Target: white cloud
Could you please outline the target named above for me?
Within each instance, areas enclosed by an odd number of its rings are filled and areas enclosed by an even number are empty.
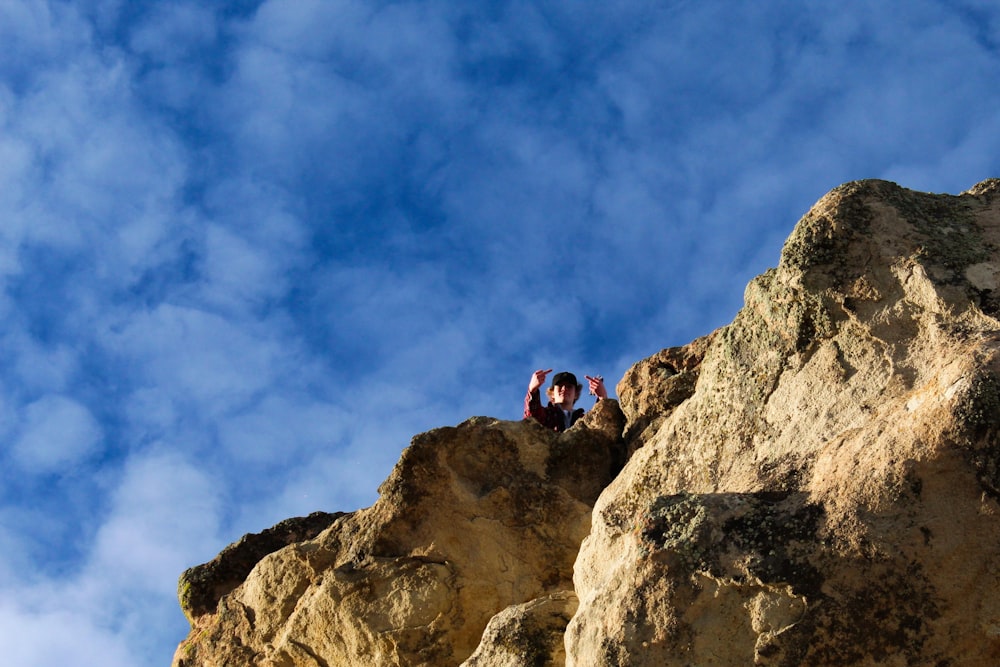
[[[44,67],[65,54],[86,46],[91,34],[89,27],[72,7],[54,7],[49,3],[32,0],[9,0],[0,6],[0,41],[6,45],[6,58],[0,66],[0,73],[16,81],[28,71],[39,66]]]
[[[245,238],[218,225],[210,224],[205,231],[205,253],[201,278],[205,281],[198,294],[207,302],[225,312],[240,312],[248,306],[260,306],[283,296],[289,287],[286,274],[295,266],[281,263],[284,258],[267,246],[253,244]]]
[[[39,579],[35,577],[4,578],[0,596],[0,633],[9,663],[31,667],[54,667],[58,665],[99,665],[106,667],[167,664],[171,647],[181,640],[187,627],[176,601],[176,580],[184,568],[210,559],[218,550],[221,507],[218,481],[175,452],[153,450],[130,459],[110,500],[109,513],[98,532],[84,564],[55,579]],[[0,573],[4,565],[23,566],[5,549]]]
[[[108,330],[103,341],[108,348],[116,350],[138,373],[137,381],[142,385],[159,387],[179,405],[208,414],[214,414],[247,400],[256,392],[264,390],[273,382],[280,371],[279,360],[287,345],[272,336],[273,332],[244,321],[230,321],[219,315],[202,309],[164,304],[148,312],[133,314],[121,325]]]
[[[171,4],[153,5],[148,8],[149,13],[132,33],[129,42],[131,48],[158,63],[171,64],[186,57],[192,57],[197,50],[209,46],[218,35],[218,28],[215,16],[209,8],[192,2],[176,2]]]
[[[60,473],[83,461],[99,449],[102,436],[102,427],[85,406],[65,396],[47,395],[29,404],[23,412],[20,433],[12,449],[14,460],[32,474]]]
[[[317,401],[308,396],[272,395],[240,412],[226,417],[219,425],[219,443],[234,462],[274,466],[278,469],[302,467],[320,451],[333,449],[342,442],[356,415],[345,411],[342,407]],[[353,403],[342,396],[334,395],[346,404]]]
[[[8,388],[12,400],[19,404],[24,401],[23,396],[35,396],[44,392],[67,392],[73,377],[79,370],[77,353],[67,345],[46,345],[38,340],[25,330],[26,323],[19,320],[20,312],[10,313],[6,321],[9,327],[5,333],[0,335],[10,356],[10,366],[8,370],[10,384]]]
[[[81,585],[81,592],[95,596],[152,593],[170,597],[176,593],[176,581],[182,570],[193,564],[192,560],[205,555],[217,537],[222,508],[218,484],[201,466],[182,455],[157,448],[146,453],[135,455],[128,461],[120,483],[112,495],[110,513],[98,532]],[[96,584],[98,590],[91,590],[91,584]]]
[[[926,160],[896,164],[887,170],[886,178],[919,190],[948,192],[956,194],[989,177],[997,177],[1000,171],[996,165],[996,157],[1000,152],[1000,113],[993,112],[991,116],[966,128],[964,134],[955,146],[941,154],[928,156]]]
[[[22,607],[6,590],[0,602],[0,639],[3,643],[6,663],[20,667],[54,667],[58,665],[72,665],[80,667],[133,667],[137,664],[136,657],[123,646],[121,639],[106,629],[96,626],[86,613],[77,613],[59,608],[41,610]]]

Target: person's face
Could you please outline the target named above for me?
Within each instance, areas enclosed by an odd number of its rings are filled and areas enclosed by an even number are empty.
[[[552,389],[553,398],[552,402],[557,405],[570,406],[576,402],[577,396],[577,387],[573,384],[557,384]]]

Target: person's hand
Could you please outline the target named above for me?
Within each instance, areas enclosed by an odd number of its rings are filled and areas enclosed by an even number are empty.
[[[532,392],[536,390],[544,384],[547,374],[552,372],[551,368],[546,370],[536,370],[533,374],[528,387],[529,392]]]
[[[589,385],[589,390],[592,395],[596,395],[600,399],[607,399],[607,391],[603,382],[603,376],[597,376],[593,377],[585,375],[585,377],[588,381]]]

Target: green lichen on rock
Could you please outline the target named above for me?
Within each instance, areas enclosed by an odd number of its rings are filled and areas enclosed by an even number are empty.
[[[819,521],[823,509],[817,505],[803,502],[798,494],[774,493],[758,493],[752,495],[745,512],[728,519],[722,528],[726,538],[737,552],[747,554],[745,565],[750,575],[765,583],[787,582],[796,594],[811,595],[818,593],[822,578],[809,561],[809,550],[815,546]]]
[[[968,389],[963,392],[962,398],[956,409],[956,420],[973,439],[981,437],[986,430],[995,430],[1000,428],[1000,379],[992,372],[986,369],[979,369],[969,380]]]
[[[993,250],[983,237],[982,231],[976,221],[972,202],[965,197],[921,193],[898,188],[885,193],[883,201],[892,206],[905,221],[912,225],[924,241],[917,258],[953,270],[953,280],[958,280],[967,266],[987,260],[991,255]]]
[[[809,563],[809,545],[815,544],[818,523],[823,511],[820,507],[803,501],[799,494],[762,492],[741,494],[680,494],[657,497],[642,518],[638,527],[641,551],[689,574],[699,572],[739,582],[753,580],[767,584],[788,584],[796,594],[816,594],[821,583],[819,572]]]
[[[526,667],[548,667],[552,665],[551,660],[553,637],[562,638],[558,635],[554,635],[550,630],[533,624],[525,623],[519,625],[512,631],[505,635],[498,643],[500,648],[507,654],[511,656],[516,656],[520,664]]]
[[[854,181],[835,188],[822,200],[832,204],[831,208],[814,208],[800,220],[783,246],[779,267],[785,269],[797,269],[805,272],[813,268],[837,263],[843,258],[845,249],[857,235],[862,235],[867,232],[874,215],[866,204],[866,197],[876,193],[879,189],[895,185],[884,181]]]
[[[638,528],[642,539],[641,548],[647,554],[659,551],[669,551],[676,555],[677,562],[689,571],[711,568],[711,563],[705,548],[713,543],[712,526],[707,520],[708,512],[701,496],[690,494],[657,497],[642,519]]]
[[[970,378],[968,389],[964,392],[956,411],[956,423],[960,430],[958,435],[960,442],[966,446],[978,480],[984,491],[995,500],[1000,501],[1000,378],[994,373],[986,369],[981,369]]]
[[[780,376],[787,368],[789,358],[815,348],[817,342],[837,334],[837,326],[822,296],[781,282],[775,270],[770,270],[749,283],[745,293],[745,304],[732,324],[720,329],[713,354],[721,354],[725,364],[730,366],[733,386],[756,405],[763,403],[773,391]]]

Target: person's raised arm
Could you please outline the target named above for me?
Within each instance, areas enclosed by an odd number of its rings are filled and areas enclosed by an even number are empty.
[[[552,371],[552,368],[547,370],[538,370],[533,373],[528,386],[528,391],[525,397],[523,414],[526,419],[532,417],[545,424],[545,411],[542,406],[539,389],[545,381],[546,375]]]
[[[598,400],[605,399],[607,398],[607,391],[603,382],[603,376],[597,376],[593,377],[585,375],[585,378],[588,380],[590,393],[597,396]]]
[[[533,392],[539,389],[544,384],[547,374],[552,372],[551,368],[546,370],[537,370],[533,373],[530,381],[529,382],[528,391]]]

